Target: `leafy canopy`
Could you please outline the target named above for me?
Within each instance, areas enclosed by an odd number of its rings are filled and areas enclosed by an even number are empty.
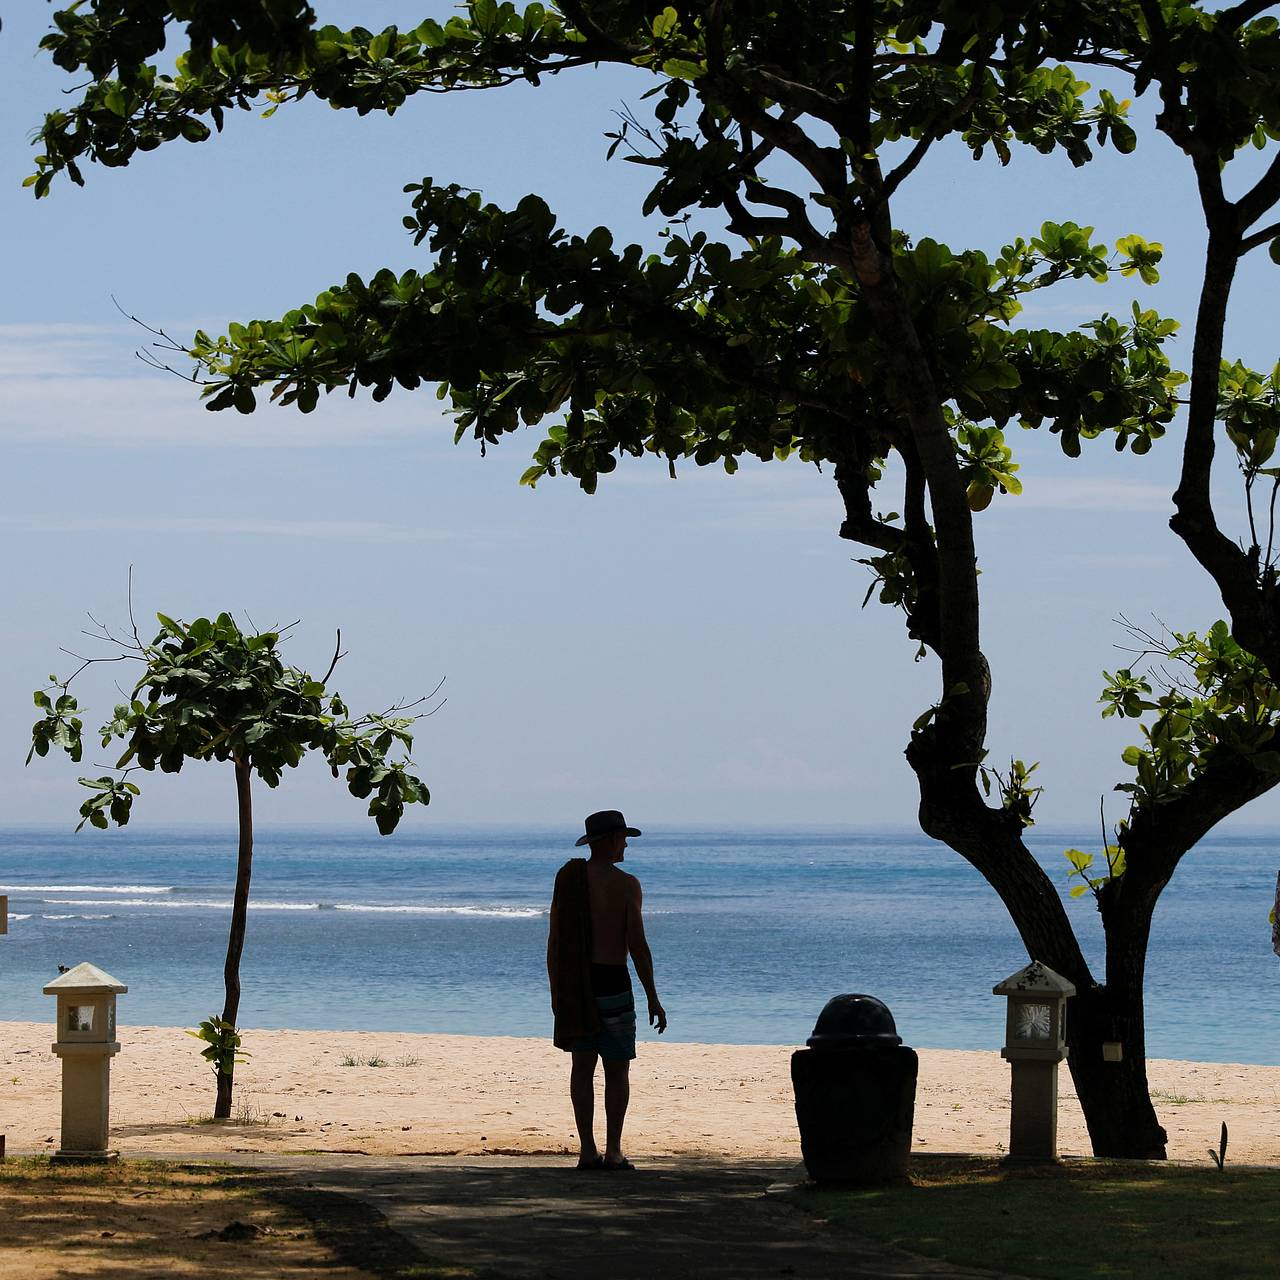
[[[341,697],[304,671],[285,664],[279,654],[280,632],[245,633],[228,612],[213,619],[199,618],[188,625],[159,613],[160,631],[151,642],[116,641],[123,651],[113,658],[85,662],[135,660],[144,667],[127,701],[116,706],[111,719],[99,730],[102,748],[116,741],[126,744],[112,774],[79,780],[92,794],[80,807],[82,822],[101,828],[128,823],[133,801],[141,792],[129,775],[138,770],[178,773],[188,761],[233,761],[248,768],[274,789],[286,768],[296,767],[310,750],[322,754],[336,779],[343,768],[349,793],[369,801],[368,812],[384,836],[396,828],[407,804],[430,802],[427,787],[410,771],[413,716],[400,714],[406,706],[353,719]],[[84,754],[79,704],[68,688],[84,666],[64,682],[51,674],[48,687],[34,692],[35,705],[44,713],[32,728],[32,745],[26,761],[60,747],[77,763]],[[407,754],[391,758],[398,745]]]
[[[508,212],[451,183],[413,182],[406,228],[435,255],[429,270],[347,277],[288,315],[197,335],[186,349],[205,370],[208,407],[252,412],[261,386],[278,402],[311,411],[322,392],[367,387],[376,399],[434,382],[482,448],[518,428],[552,419],[524,482],[565,471],[591,492],[623,454],[735,467],[742,455],[837,463],[853,452],[864,470],[892,451],[892,389],[885,382],[884,337],[850,268],[847,218],[873,186],[876,149],[908,139],[916,148],[886,184],[896,189],[942,131],[958,133],[978,158],[990,147],[1004,163],[1015,141],[1084,162],[1096,144],[1132,148],[1125,104],[1045,60],[1101,46],[1137,21],[1130,6],[1117,18],[1101,5],[1076,6],[1080,30],[1065,38],[1060,6],[875,4],[873,31],[856,31],[849,5],[806,4],[803,22],[787,7],[764,4],[673,6],[630,3],[517,7],[480,0],[442,24],[429,18],[410,31],[308,26],[306,5],[258,3],[224,4],[217,24],[197,4],[167,6],[100,0],[89,9],[61,12],[44,45],[61,67],[94,76],[77,105],[46,117],[33,185],[40,196],[60,171],[81,182],[80,161],[120,165],[174,137],[200,142],[223,127],[226,111],[316,96],[338,107],[393,112],[412,94],[501,85],[608,60],[654,73],[654,125],[625,125],[614,141],[657,175],[643,209],[676,220],[693,208],[720,208],[748,240],[745,250],[673,229],[660,256],[615,244],[607,227],[579,237],[561,229],[543,199],[530,195]],[[1069,277],[1104,280],[1115,270],[1154,281],[1161,248],[1129,235],[1113,255],[1069,221],[1007,246],[996,259],[895,233],[890,251],[964,451],[975,510],[1011,487],[1007,453],[992,460],[990,427],[1050,425],[1074,457],[1082,440],[1114,431],[1118,443],[1143,452],[1171,419],[1180,380],[1159,347],[1176,326],[1148,311],[1069,333],[1010,327],[1027,293]],[[821,188],[800,194],[777,186],[767,162],[784,153],[800,160]],[[172,36],[159,13],[188,29],[172,75],[146,62]],[[837,130],[838,146],[821,146],[798,127],[802,119]],[[866,81],[869,129],[860,137],[853,85]],[[751,204],[782,208],[787,217],[757,217]]]

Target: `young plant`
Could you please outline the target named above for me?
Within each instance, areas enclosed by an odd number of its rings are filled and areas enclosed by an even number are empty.
[[[1225,1158],[1228,1141],[1228,1128],[1224,1121],[1221,1126],[1220,1140],[1218,1150],[1209,1149],[1208,1153],[1213,1160],[1219,1172],[1224,1172]]]
[[[244,943],[254,848],[251,781],[255,774],[270,787],[277,787],[285,770],[297,766],[308,752],[321,754],[336,779],[342,769],[351,795],[368,801],[368,811],[383,836],[395,831],[407,804],[430,802],[427,787],[411,770],[412,725],[426,713],[404,714],[426,702],[426,698],[353,719],[343,699],[326,686],[341,653],[341,633],[329,668],[320,680],[282,661],[278,647],[287,629],[245,632],[228,613],[187,623],[158,613],[160,630],[149,644],[141,639],[130,610],[131,633],[122,637],[101,626],[94,635],[116,651],[101,657],[86,657],[66,681],[54,676],[33,697],[43,716],[34,724],[28,761],[60,747],[77,763],[83,755],[81,709],[69,686],[86,668],[102,662],[135,662],[142,668],[130,692],[99,731],[103,748],[118,740],[125,748],[110,773],[79,781],[90,793],[80,807],[81,823],[100,828],[127,824],[140,789],[130,778],[141,772],[179,773],[186,763],[214,761],[231,766],[235,775],[239,834],[237,871],[224,973],[225,1001],[221,1017],[208,1019],[194,1035],[209,1042],[205,1054],[218,1076],[214,1119],[230,1118],[238,1033],[236,1023],[241,993],[239,971]]]
[[[242,1038],[235,1027],[214,1014],[202,1022],[197,1030],[186,1030],[187,1034],[204,1042],[206,1047],[200,1051],[201,1056],[210,1064],[215,1076],[232,1076],[235,1065],[247,1061],[251,1055],[242,1048]]]

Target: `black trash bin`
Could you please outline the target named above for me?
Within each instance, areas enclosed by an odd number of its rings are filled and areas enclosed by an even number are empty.
[[[873,1184],[903,1181],[907,1178],[919,1060],[914,1050],[902,1044],[891,1013],[881,1001],[864,994],[844,994],[830,1000],[820,1014],[806,1048],[794,1052],[790,1064],[804,1165],[813,1181]]]

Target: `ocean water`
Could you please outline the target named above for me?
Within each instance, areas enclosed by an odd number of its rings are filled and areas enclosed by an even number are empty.
[[[1003,1003],[990,988],[1027,962],[1017,934],[991,889],[957,855],[911,831],[827,829],[650,831],[630,843],[625,864],[644,884],[646,924],[673,1041],[803,1044],[824,1001],[840,992],[868,992],[889,1004],[905,1042],[919,1047],[994,1048],[1003,1041]],[[259,833],[242,976],[242,1027],[549,1035],[550,1020],[545,971],[546,910],[555,869],[574,851],[572,833],[495,827],[404,832],[383,840],[369,832],[269,829]],[[0,891],[10,897],[10,933],[0,939],[0,1020],[50,1020],[53,1001],[40,992],[61,965],[92,961],[130,986],[119,1006],[121,1024],[191,1025],[222,1007],[221,975],[235,865],[234,831],[125,829],[103,832],[0,831]],[[1268,917],[1280,859],[1280,836],[1235,834],[1207,840],[1187,857],[1157,910],[1148,970],[1147,1039],[1151,1055],[1209,1061],[1280,1063],[1280,958],[1271,951]],[[1087,832],[1033,831],[1036,854],[1067,896],[1065,847],[1091,847]],[[1067,905],[1096,973],[1101,973],[1101,933],[1091,897]]]

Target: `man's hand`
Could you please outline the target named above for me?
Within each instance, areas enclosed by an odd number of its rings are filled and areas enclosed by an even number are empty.
[[[650,1025],[655,1027],[658,1034],[662,1034],[667,1028],[667,1019],[665,1011],[660,1003],[655,999],[651,999],[648,1003],[648,1014]]]

